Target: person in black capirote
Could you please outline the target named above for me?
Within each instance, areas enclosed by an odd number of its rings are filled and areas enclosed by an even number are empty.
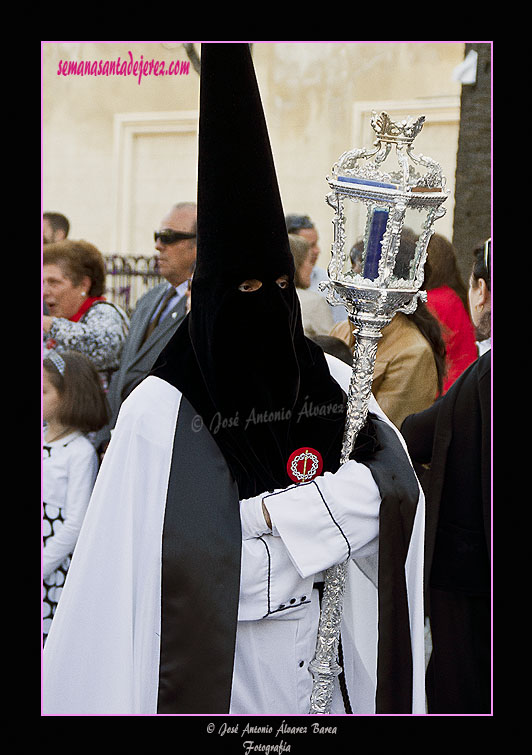
[[[401,429],[413,460],[431,466],[423,480],[427,503],[425,568],[428,612],[432,638],[432,652],[427,671],[428,713],[473,714],[490,712],[491,706],[491,349],[489,344],[478,359],[463,372],[446,394],[426,411],[406,417]],[[469,307],[479,340],[488,343],[491,335],[491,238],[474,251],[474,262],[469,284]]]
[[[423,497],[399,435],[372,401],[372,416],[351,459],[339,467],[350,369],[304,336],[294,279],[294,269],[262,106],[248,44],[203,44],[202,49],[199,144],[197,259],[192,285],[190,312],[161,353],[150,373],[124,401],[97,482],[66,586],[45,648],[43,699],[46,714],[299,714],[308,712],[312,685],[309,663],[314,653],[320,608],[318,587],[326,568],[349,558],[350,577],[342,641],[345,685],[335,684],[332,712],[424,712],[423,606],[421,574]],[[230,170],[253,153],[253,171],[232,181]]]

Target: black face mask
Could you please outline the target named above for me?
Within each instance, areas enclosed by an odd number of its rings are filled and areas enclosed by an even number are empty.
[[[257,413],[292,410],[298,394],[299,368],[293,340],[297,324],[295,292],[291,284],[285,289],[280,288],[275,279],[265,279],[258,291],[244,292],[235,287],[222,293],[215,316],[209,317],[206,306],[193,296],[192,332],[196,354],[206,368],[206,380],[219,408],[229,414],[239,409],[242,420],[253,410]]]
[[[233,450],[233,466],[239,465],[240,488],[251,494],[284,482],[292,416],[299,392],[300,368],[293,335],[297,331],[299,311],[293,284],[284,289],[280,288],[275,275],[269,277],[260,270],[262,286],[257,291],[243,292],[234,284],[222,291],[216,286],[216,303],[213,308],[213,288],[192,287],[192,311],[190,317],[190,333],[196,358],[201,368],[204,383],[212,401],[214,413],[206,411],[205,403],[200,400],[201,408],[195,405],[218,443]]]

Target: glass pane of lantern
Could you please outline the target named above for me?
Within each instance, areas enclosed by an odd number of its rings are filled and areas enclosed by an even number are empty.
[[[345,222],[343,227],[345,236],[344,251],[345,257],[342,272],[343,274],[358,273],[362,273],[361,264],[361,258],[363,254],[363,244],[366,222],[366,207],[359,202],[354,201],[350,198],[344,198],[344,212]]]
[[[417,240],[416,236],[406,232],[402,232],[399,246],[395,260],[393,275],[396,279],[403,279],[407,280],[413,277],[413,272],[415,269],[415,264]]]
[[[414,278],[418,261],[423,247],[421,236],[423,232],[423,224],[427,214],[415,208],[408,207],[405,213],[404,222],[401,234],[401,239],[395,261],[393,276],[398,279],[412,280]]]

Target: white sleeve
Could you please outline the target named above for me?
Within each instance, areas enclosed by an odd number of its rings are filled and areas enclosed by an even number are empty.
[[[335,474],[327,473],[313,481],[241,501],[241,514],[243,538],[242,553],[240,607],[239,619],[256,619],[292,611],[308,602],[315,574],[354,556],[368,555],[377,551],[380,498],[378,489],[368,468],[354,461],[348,461]],[[262,515],[263,500],[272,520],[272,529],[270,534]]]
[[[98,469],[98,461],[97,456],[93,448],[87,445],[75,449],[68,463],[68,477],[65,501],[63,505],[64,519],[62,527],[53,536],[49,537],[43,550],[43,577],[45,578],[55,571],[65,558],[72,553],[76,544],[94,485]]]

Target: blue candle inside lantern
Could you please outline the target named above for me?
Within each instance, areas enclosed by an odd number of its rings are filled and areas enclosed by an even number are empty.
[[[384,209],[374,209],[367,244],[363,277],[374,281],[378,275],[378,271],[379,263],[382,251],[382,241],[386,228],[388,217],[388,211]]]

